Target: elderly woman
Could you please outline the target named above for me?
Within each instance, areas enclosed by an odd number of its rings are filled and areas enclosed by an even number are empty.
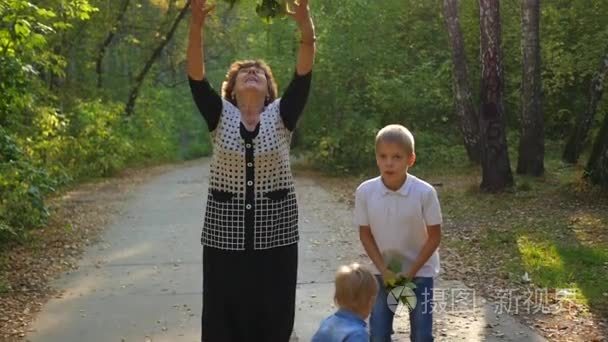
[[[289,14],[302,32],[295,75],[281,98],[277,98],[277,87],[270,68],[261,60],[235,61],[227,73],[220,97],[212,88],[206,78],[203,60],[202,35],[205,19],[213,6],[208,6],[205,0],[193,0],[187,56],[189,80],[194,100],[206,122],[212,138],[213,152],[210,168],[210,179],[202,234],[203,256],[203,293],[202,340],[211,342],[244,341],[287,342],[293,330],[297,273],[298,211],[289,159],[290,139],[308,96],[315,49],[314,27],[309,13],[308,0],[300,0]]]

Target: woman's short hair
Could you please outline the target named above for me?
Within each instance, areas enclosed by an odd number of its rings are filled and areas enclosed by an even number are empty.
[[[414,138],[411,132],[405,127],[401,125],[397,124],[391,124],[386,126],[379,131],[376,136],[375,143],[377,149],[379,142],[397,143],[402,146],[405,150],[408,155],[414,154],[415,150],[415,145]]]
[[[265,100],[265,106],[272,102],[277,98],[277,84],[270,68],[263,60],[239,60],[232,63],[227,73],[224,81],[222,85],[222,97],[236,106],[236,99],[231,96],[234,89],[238,72],[243,68],[253,67],[257,67],[263,70],[266,76],[268,85],[268,96]]]
[[[335,291],[334,300],[337,306],[341,308],[345,308],[354,311],[358,311],[365,310],[368,306],[372,298],[377,294],[378,288],[377,280],[371,272],[357,263],[341,266],[336,273],[335,282]]]

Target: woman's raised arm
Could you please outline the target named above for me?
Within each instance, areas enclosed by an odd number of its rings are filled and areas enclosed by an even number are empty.
[[[202,80],[205,76],[203,41],[203,35],[202,33],[205,21],[208,14],[215,6],[206,4],[207,0],[190,0],[191,12],[191,17],[187,53],[187,65],[189,77],[194,80]]]
[[[296,22],[301,33],[301,37],[297,60],[296,71],[298,75],[306,75],[311,71],[313,66],[315,53],[315,43],[316,39],[314,29],[314,25],[310,15],[309,0],[300,0],[295,2],[293,6],[294,8],[292,12],[288,13]]]

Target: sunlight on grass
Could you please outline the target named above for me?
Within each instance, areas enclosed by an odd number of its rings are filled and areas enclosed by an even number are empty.
[[[565,279],[564,266],[556,247],[548,241],[538,242],[533,242],[528,236],[524,235],[517,238],[517,247],[521,256],[522,262],[525,270],[529,272],[534,279],[535,283],[544,287],[551,286],[549,287],[563,286],[574,279]]]
[[[517,238],[517,245],[523,265],[535,284],[547,288],[572,288],[577,295],[574,299],[580,302],[601,307],[606,301],[605,295],[607,287],[608,275],[605,268],[608,263],[608,253],[605,249],[589,247],[578,245],[555,243],[549,240],[533,241],[528,235],[522,235]]]
[[[602,200],[589,200],[573,181],[576,168],[556,168],[541,179],[517,176],[515,191],[492,195],[481,193],[471,173],[467,179],[462,176],[440,176],[436,178],[445,182],[439,191],[445,216],[457,227],[467,229],[466,240],[458,233],[446,239],[446,245],[464,254],[476,248],[484,252],[492,252],[492,257],[479,259],[482,268],[493,267],[498,278],[508,279],[514,284],[522,284],[522,275],[527,272],[535,286],[558,290],[562,289],[573,294],[573,300],[599,310],[608,305],[608,254],[608,217]]]

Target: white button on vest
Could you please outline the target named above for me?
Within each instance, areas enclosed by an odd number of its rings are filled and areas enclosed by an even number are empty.
[[[246,148],[251,148],[251,144],[247,143],[246,146]]]
[[[253,181],[248,181],[247,184],[248,186],[252,186],[253,185]]]
[[[249,162],[247,164],[248,167],[252,167],[253,165],[253,163]]]
[[[250,210],[252,206],[250,205],[252,204],[247,204],[246,207],[246,209]]]

